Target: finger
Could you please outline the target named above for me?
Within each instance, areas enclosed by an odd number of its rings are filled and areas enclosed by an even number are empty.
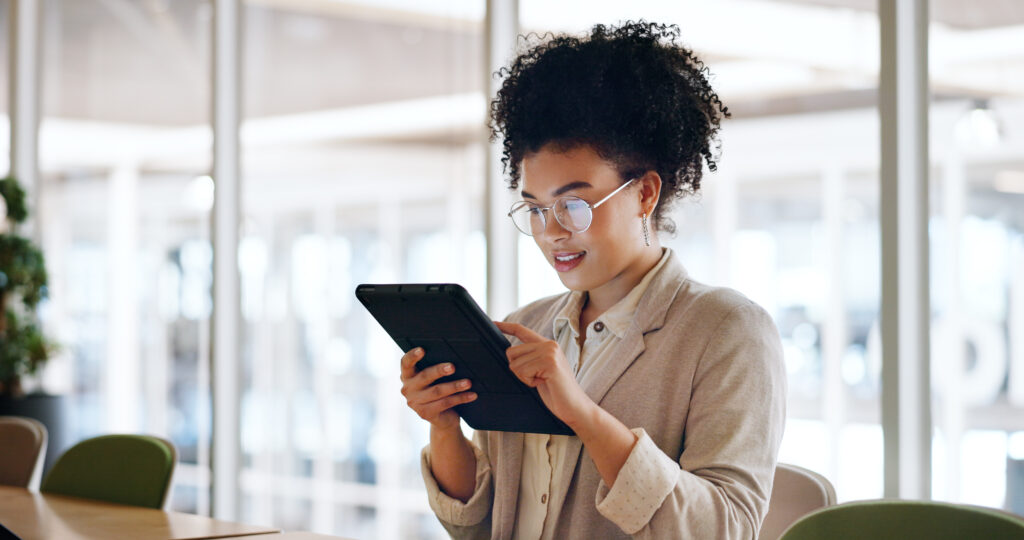
[[[506,349],[506,357],[511,361],[527,355],[538,355],[542,356],[547,355],[554,357],[558,357],[559,348],[556,342],[545,340],[540,342],[524,343],[512,346]]]
[[[455,406],[473,401],[477,399],[477,394],[474,392],[461,392],[430,403],[416,410],[421,417],[428,420],[437,416]]]
[[[415,375],[415,364],[424,357],[425,351],[420,347],[416,347],[403,355],[401,359],[401,376],[402,380],[409,379]]]
[[[429,386],[439,379],[446,376],[450,375],[455,372],[455,368],[453,364],[449,363],[443,363],[432,366],[423,369],[412,378],[410,382],[421,388]]]
[[[497,327],[504,333],[518,338],[525,343],[544,341],[547,339],[524,326],[516,323],[511,323],[494,321]]]
[[[510,368],[518,379],[529,386],[534,387],[544,378],[544,374],[549,367],[545,357],[539,354],[528,354],[516,358],[510,361]]]
[[[462,379],[462,380],[433,385],[425,389],[422,395],[428,398],[424,401],[436,401],[447,397],[456,393],[468,390],[471,385],[470,379]]]
[[[437,380],[443,377],[454,373],[454,366],[449,363],[444,363],[425,368],[418,373],[412,376],[407,378],[403,375],[401,393],[408,398],[418,394],[431,385]]]

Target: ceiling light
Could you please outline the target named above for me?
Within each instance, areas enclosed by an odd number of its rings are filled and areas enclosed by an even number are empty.
[[[183,194],[183,200],[186,207],[194,211],[207,212],[211,210],[213,205],[214,199],[215,185],[213,179],[209,176],[197,176],[188,183]]]
[[[956,137],[962,146],[973,148],[990,148],[996,146],[1001,141],[1001,127],[998,119],[990,107],[987,100],[974,100],[971,108],[956,124]]]

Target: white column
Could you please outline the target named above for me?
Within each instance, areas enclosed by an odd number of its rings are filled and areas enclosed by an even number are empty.
[[[375,491],[376,526],[374,537],[383,540],[398,539],[401,535],[401,512],[396,495],[402,482],[402,463],[399,447],[390,445],[381,445],[374,454],[377,485]],[[406,251],[402,242],[403,220],[403,201],[395,197],[382,197],[378,207],[378,231],[383,257],[381,267],[393,269],[392,281],[401,281],[404,277],[405,259],[403,255]],[[405,405],[395,396],[400,396],[400,382],[396,376],[377,377],[375,400],[377,415],[375,430],[380,432],[381,440],[401,440],[405,438],[398,430]]]
[[[310,322],[309,330],[313,336],[314,372],[313,388],[320,420],[319,426],[320,444],[316,451],[313,466],[312,530],[333,531],[337,510],[334,501],[335,466],[331,435],[332,430],[346,428],[337,419],[332,406],[332,398],[335,393],[334,377],[328,361],[328,350],[334,331],[331,309],[325,305],[323,310],[317,312],[315,321]],[[324,257],[327,267],[328,280],[346,270],[331,265],[331,245],[336,233],[337,218],[334,205],[318,205],[314,210],[314,224],[316,235],[323,239]],[[325,298],[331,299],[331,285],[325,281],[323,292]]]
[[[489,145],[485,169],[485,198],[487,202],[487,212],[485,218],[485,231],[487,243],[487,311],[493,318],[502,318],[516,307],[518,295],[517,251],[518,233],[506,215],[516,196],[506,188],[501,162],[501,140]],[[494,78],[492,74],[508,63],[513,57],[518,29],[518,0],[487,0],[485,22],[486,102],[488,106],[500,87],[501,81]]]
[[[147,339],[139,361],[147,367],[142,384],[145,393],[144,398],[146,416],[143,423],[144,432],[167,436],[170,432],[168,405],[170,401],[169,382],[172,377],[171,357],[168,345],[169,326],[161,316],[160,309],[160,302],[149,302],[140,306],[137,312],[142,321],[148,321],[147,330],[153,334]],[[160,212],[147,217],[160,225],[148,234],[146,240],[147,245],[160,255],[154,262],[152,287],[159,290],[158,278],[163,262],[163,257],[171,248],[169,237],[173,232],[172,218],[167,214]]]
[[[1018,236],[1010,245],[1010,297],[1008,319],[1010,342],[1010,360],[1008,392],[1010,404],[1019,407],[1024,407],[1024,239]]]
[[[136,163],[121,164],[112,171],[108,185],[107,256],[107,322],[106,357],[104,365],[105,383],[103,389],[107,431],[113,433],[134,433],[141,429],[141,412],[143,404],[139,390],[141,381],[141,349],[139,339],[139,308],[137,295],[139,208],[138,187],[139,175]]]
[[[252,322],[255,326],[253,333],[251,395],[260,399],[253,399],[252,406],[258,405],[257,414],[268,416],[268,420],[262,423],[263,430],[255,437],[247,433],[256,444],[250,450],[253,454],[251,467],[253,483],[257,488],[250,496],[252,503],[252,514],[259,517],[262,523],[269,525],[273,523],[274,511],[273,490],[258,483],[261,478],[269,485],[274,471],[274,436],[282,432],[273,413],[281,388],[276,383],[275,358],[284,358],[293,353],[283,346],[284,336],[275,330],[283,326],[283,319],[290,316],[284,313],[287,309],[287,286],[290,260],[285,256],[277,256],[279,251],[286,253],[285,249],[279,249],[277,233],[282,229],[276,215],[268,212],[259,217],[260,228],[249,233],[264,239],[267,253],[267,270],[260,291],[264,308],[257,321]],[[277,300],[282,300],[286,305],[281,305]]]
[[[738,222],[738,198],[737,179],[733,171],[728,165],[720,164],[713,183],[713,200],[712,235],[714,247],[714,275],[711,280],[712,284],[726,286],[735,286],[732,268],[732,245]]]
[[[823,370],[822,414],[827,432],[829,449],[826,474],[833,479],[839,478],[839,456],[842,427],[846,418],[846,398],[841,367],[847,344],[847,326],[845,301],[843,291],[844,255],[845,251],[844,230],[845,179],[842,170],[834,167],[823,171],[822,184],[822,215],[824,223],[824,273],[826,277],[825,304],[825,316],[822,326],[822,348]]]
[[[213,434],[212,417],[200,414],[197,423],[198,428],[197,441],[197,512],[201,515],[212,515],[213,495],[210,489],[213,479],[212,465],[213,457],[212,440]],[[212,396],[212,375],[211,362],[212,348],[211,325],[202,320],[197,320],[198,331],[197,352],[197,362],[198,366],[197,387],[200,396],[206,396],[208,392]],[[211,227],[207,226],[202,229],[203,237],[209,237]],[[204,404],[204,398],[200,397],[200,404]],[[200,412],[207,407],[199,407]]]
[[[941,469],[945,477],[945,494],[935,494],[944,500],[959,501],[961,461],[960,443],[966,423],[965,401],[962,388],[967,369],[967,353],[962,301],[960,301],[961,225],[965,211],[965,203],[967,192],[964,165],[959,155],[949,150],[944,159],[942,174],[943,184],[943,215],[946,227],[945,256],[942,263],[946,280],[940,285],[944,302],[942,331],[934,340],[939,347],[932,355],[933,366],[936,370],[936,385],[941,393],[942,429],[945,442],[945,463]]]
[[[881,322],[882,344],[882,423],[884,438],[884,493],[886,497],[930,499],[931,437],[929,317],[928,174],[928,0],[882,0],[879,4],[881,55],[879,106],[881,125],[881,202],[882,288]]]
[[[9,4],[9,64],[8,113],[10,121],[10,174],[18,179],[27,194],[30,211],[29,226],[38,240],[39,227],[31,226],[39,221],[35,219],[38,197],[38,143],[40,79],[40,22],[41,0],[12,0]]]
[[[213,177],[215,184],[215,200],[213,210],[213,226],[214,268],[211,376],[213,401],[212,482],[214,517],[233,521],[239,515],[240,431],[240,320],[239,273],[237,259],[240,211],[240,170],[239,153],[240,95],[240,0],[216,0],[214,6],[213,119],[214,141]]]

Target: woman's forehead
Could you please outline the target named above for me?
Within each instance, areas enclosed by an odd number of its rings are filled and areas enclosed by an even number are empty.
[[[536,197],[553,196],[570,191],[602,187],[606,184],[613,185],[621,181],[618,172],[613,165],[602,158],[592,149],[584,146],[566,150],[554,149],[546,147],[525,157],[522,164],[522,192]]]

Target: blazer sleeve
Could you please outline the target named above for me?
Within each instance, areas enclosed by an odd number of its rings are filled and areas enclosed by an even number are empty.
[[[755,539],[767,509],[785,418],[786,381],[780,339],[776,328],[769,315],[756,304],[748,303],[732,309],[713,332],[694,374],[682,453],[677,461],[660,450],[642,430],[635,430],[639,438],[611,489],[601,481],[596,496],[597,511],[634,537],[655,539],[676,538]]]
[[[493,495],[493,476],[488,456],[486,452],[487,444],[486,437],[481,436],[481,432],[476,431],[471,443],[476,459],[476,485],[471,498],[465,503],[449,496],[442,491],[432,473],[430,449],[429,445],[421,451],[421,472],[427,492],[429,504],[439,521],[453,539],[485,539],[491,537],[491,518]]]

